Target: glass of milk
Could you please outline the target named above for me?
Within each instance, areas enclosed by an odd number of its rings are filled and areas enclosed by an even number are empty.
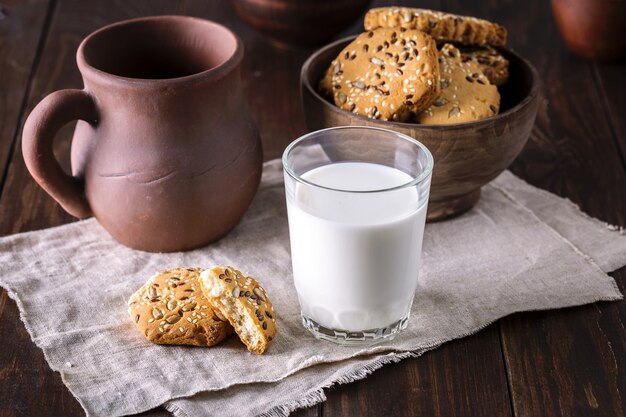
[[[303,324],[315,337],[343,344],[363,344],[390,339],[407,326],[411,306],[417,285],[422,243],[433,164],[433,157],[425,146],[408,136],[380,128],[348,126],[320,130],[301,137],[288,146],[283,155],[283,162],[294,280],[301,308]]]

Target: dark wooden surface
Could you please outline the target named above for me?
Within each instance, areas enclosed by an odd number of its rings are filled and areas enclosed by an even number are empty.
[[[385,367],[364,380],[328,390],[328,402],[294,413],[299,416],[616,416],[626,416],[626,303],[613,302],[555,311],[518,314],[504,319],[473,336],[447,344],[421,357]],[[216,20],[235,30],[244,41],[246,50],[243,72],[243,81],[249,104],[263,137],[266,159],[278,158],[287,143],[306,131],[300,105],[298,88],[299,68],[312,49],[276,49],[236,17],[229,2],[222,0],[20,0],[0,0],[0,236],[73,222],[33,181],[25,169],[20,150],[20,135],[25,116],[44,96],[57,89],[82,86],[73,56],[81,39],[102,25],[127,18],[161,14],[187,14]],[[581,60],[567,52],[559,36],[547,0],[463,2],[459,0],[430,0],[419,2],[419,7],[430,7],[488,18],[504,24],[509,30],[509,45],[536,65],[543,81],[547,106],[540,111],[531,140],[512,168],[515,173],[533,184],[571,199],[591,215],[617,225],[626,225],[626,65],[598,65]],[[0,416],[82,416],[82,409],[62,383],[59,375],[48,368],[41,352],[30,340],[20,320],[16,305],[3,290],[0,294]],[[61,130],[55,148],[66,165],[72,125]],[[626,286],[626,267],[612,273],[623,293]],[[375,1],[374,4],[412,4],[407,1]],[[164,410],[153,410],[144,415],[167,416]],[[357,33],[358,22],[344,33]]]

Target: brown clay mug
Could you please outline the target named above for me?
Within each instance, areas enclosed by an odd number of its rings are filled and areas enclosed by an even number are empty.
[[[225,27],[207,20],[181,16],[161,16],[129,20],[106,26],[89,35],[79,46],[76,59],[85,84],[83,90],[62,90],[50,94],[32,111],[24,127],[22,146],[25,162],[34,179],[69,213],[80,218],[93,215],[116,240],[132,248],[148,251],[168,252],[195,248],[224,236],[237,224],[250,204],[259,184],[262,165],[262,150],[258,132],[244,102],[240,78],[243,46],[238,37]],[[52,152],[53,138],[61,125],[79,119],[74,133],[71,155],[73,177],[64,173]]]

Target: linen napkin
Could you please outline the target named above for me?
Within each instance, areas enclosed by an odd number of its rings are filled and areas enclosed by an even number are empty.
[[[205,414],[224,416],[233,414],[226,401],[237,397],[236,415],[284,415],[293,409],[323,400],[322,386],[357,379],[388,362],[419,354],[452,339],[469,335],[501,317],[519,311],[565,307],[603,300],[616,300],[622,297],[613,279],[603,272],[626,264],[626,236],[582,214],[570,202],[531,187],[507,172],[483,189],[481,200],[473,210],[455,220],[427,225],[419,283],[408,328],[393,341],[368,347],[343,347],[313,339],[301,325],[296,294],[292,282],[286,214],[280,160],[266,163],[260,190],[243,220],[226,238],[204,248],[184,253],[156,254],[134,251],[115,243],[93,219],[45,230],[10,236],[0,240],[0,283],[17,302],[24,322],[32,338],[89,415],[115,416],[141,412],[163,404],[177,416]],[[229,263],[258,278],[265,285],[278,315],[278,335],[273,346],[263,356],[249,355],[235,336],[214,348],[168,347],[148,344],[127,317],[126,300],[154,271],[171,266],[209,266]]]

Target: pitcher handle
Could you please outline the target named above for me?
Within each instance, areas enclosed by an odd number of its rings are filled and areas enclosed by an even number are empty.
[[[98,112],[93,98],[84,90],[68,89],[54,92],[43,99],[33,110],[28,117],[25,123],[22,136],[22,151],[27,168],[37,183],[71,215],[80,218],[89,217],[92,213],[91,209],[85,195],[84,186],[81,180],[65,173],[53,154],[53,141],[56,134],[61,127],[67,123],[79,119],[95,126],[98,120]]]

